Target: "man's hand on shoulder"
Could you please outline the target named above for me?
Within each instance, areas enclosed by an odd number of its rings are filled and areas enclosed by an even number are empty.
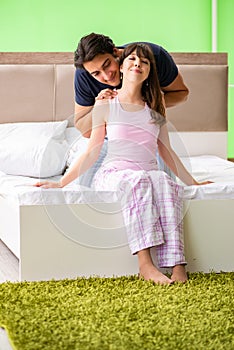
[[[99,100],[112,99],[118,94],[116,90],[114,90],[107,88],[108,89],[104,89],[101,91],[100,92],[95,99],[97,101]]]

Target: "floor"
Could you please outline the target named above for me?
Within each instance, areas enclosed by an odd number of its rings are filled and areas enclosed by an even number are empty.
[[[13,282],[18,281],[19,271],[19,264],[18,260],[12,252],[6,247],[4,243],[0,240],[0,283],[8,281],[12,281]]]
[[[4,329],[0,328],[0,350],[11,350],[13,349],[10,344],[8,340],[7,334],[6,333]]]
[[[16,282],[18,281],[19,271],[19,265],[18,260],[12,252],[6,247],[4,243],[0,240],[0,283],[6,282],[7,281]],[[0,328],[0,350],[12,350],[12,348],[8,340],[7,334],[4,329]]]

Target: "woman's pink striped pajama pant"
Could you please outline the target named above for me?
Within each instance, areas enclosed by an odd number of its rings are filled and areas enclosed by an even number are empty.
[[[94,184],[96,190],[113,190],[117,192],[118,198],[121,202],[123,217],[126,229],[129,246],[132,254],[136,254],[139,251],[147,248],[151,248],[151,254],[155,255],[159,267],[172,267],[179,264],[186,264],[184,254],[183,231],[183,188],[170,179],[168,175],[162,171],[156,170],[151,171],[126,169],[120,170],[109,164],[101,167],[95,175]]]

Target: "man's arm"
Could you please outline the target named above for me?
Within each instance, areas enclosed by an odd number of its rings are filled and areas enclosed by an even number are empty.
[[[75,102],[75,107],[74,124],[77,129],[81,132],[83,136],[89,138],[91,134],[92,126],[92,112],[93,106],[82,106],[76,103]]]
[[[164,91],[164,95],[165,103],[167,108],[170,107],[176,106],[178,104],[186,101],[189,93],[189,91],[183,80],[182,76],[179,72],[177,76],[175,79],[171,84],[167,86],[162,88],[163,93]]]
[[[93,106],[84,106],[80,105],[75,102],[75,109],[74,124],[77,129],[81,132],[83,136],[89,138],[91,134],[92,126],[92,112]],[[101,90],[95,99],[95,101],[101,101],[110,99],[114,98],[117,94],[118,93],[114,90],[108,88],[106,89]]]

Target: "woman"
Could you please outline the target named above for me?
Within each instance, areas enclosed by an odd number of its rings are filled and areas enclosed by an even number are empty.
[[[139,44],[135,43],[129,45],[123,52],[120,62],[120,70],[122,74],[122,86],[117,92],[117,96],[112,99],[105,99],[105,95],[99,94],[96,100],[92,114],[93,124],[91,136],[87,151],[81,156],[67,174],[65,174],[59,182],[40,182],[35,185],[45,188],[63,187],[85,172],[98,158],[107,130],[108,140],[108,153],[94,180],[95,188],[99,190],[116,190],[121,202],[124,220],[130,249],[133,254],[137,254],[139,265],[139,275],[146,280],[150,280],[160,284],[170,284],[176,281],[185,282],[187,278],[185,264],[182,224],[183,220],[183,187],[174,182],[166,173],[158,170],[157,162],[155,156],[157,148],[164,161],[176,175],[187,185],[196,185],[205,184],[210,182],[199,183],[192,177],[184,167],[179,158],[171,148],[168,134],[161,90],[159,85],[154,57],[150,48],[147,44]],[[154,265],[151,255],[150,248],[157,259],[159,267],[172,267],[172,272],[171,278],[167,277]]]

